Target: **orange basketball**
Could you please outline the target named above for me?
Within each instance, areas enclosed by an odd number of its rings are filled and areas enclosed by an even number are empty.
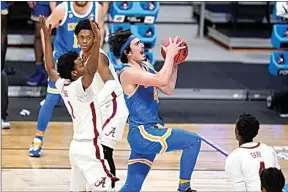
[[[177,64],[179,64],[183,62],[187,58],[188,54],[188,48],[187,44],[184,39],[183,42],[179,45],[180,47],[185,46],[186,46],[186,47],[180,50],[179,51],[177,55],[175,55],[174,59],[174,63]],[[164,51],[162,47],[161,48],[161,54],[164,60],[165,60],[166,56],[166,52]],[[167,39],[162,45],[166,47],[169,45],[169,39]],[[177,43],[183,39],[178,37]],[[176,38],[171,38],[172,40],[172,42],[174,42]]]

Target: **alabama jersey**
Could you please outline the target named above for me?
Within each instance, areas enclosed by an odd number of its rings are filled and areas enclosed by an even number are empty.
[[[262,171],[266,168],[275,167],[279,169],[281,168],[278,162],[276,153],[273,148],[262,143],[253,142],[249,143],[245,143],[236,149],[227,157],[226,161],[225,170],[231,182],[234,191],[261,191],[260,175]]]
[[[83,89],[82,80],[82,76],[75,81],[71,82],[62,78],[58,78],[55,84],[61,95],[63,99],[67,109],[72,119],[74,132],[73,138],[77,140],[86,140],[84,139],[90,140],[98,137],[102,130],[102,117],[100,107],[98,104],[96,96],[98,94],[96,89],[94,89],[92,85],[85,90]]]

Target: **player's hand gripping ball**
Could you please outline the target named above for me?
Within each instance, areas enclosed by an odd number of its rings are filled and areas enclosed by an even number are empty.
[[[183,39],[178,37],[177,43],[181,41],[182,40],[184,41],[178,46],[180,47],[185,46],[185,48],[184,48],[180,50],[179,50],[178,54],[176,54],[174,58],[174,62],[175,64],[179,64],[183,62],[187,58],[188,54],[188,48],[187,43]],[[167,47],[169,44],[169,39],[168,39],[162,44],[161,49],[161,54],[164,60],[165,60],[166,56],[166,53],[162,46]],[[171,38],[172,40],[172,42],[174,42],[176,38]]]

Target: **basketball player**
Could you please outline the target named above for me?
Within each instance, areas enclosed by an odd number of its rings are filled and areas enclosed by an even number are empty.
[[[262,171],[266,168],[274,167],[280,169],[280,166],[277,159],[276,153],[273,148],[262,143],[257,142],[253,142],[254,137],[257,136],[260,125],[259,121],[253,116],[249,114],[241,114],[236,123],[235,131],[236,139],[239,144],[239,148],[235,149],[227,158],[226,161],[225,170],[228,175],[232,185],[234,191],[261,191],[260,175]]]
[[[49,1],[38,1],[40,2],[33,1],[29,1],[27,2],[29,7],[32,11],[31,17],[30,17],[32,21],[34,21],[35,30],[34,39],[34,51],[36,68],[36,72],[27,80],[26,84],[34,86],[37,85],[41,84],[43,82],[47,81],[47,75],[45,69],[45,67],[43,61],[43,53],[41,39],[41,33],[40,35],[41,27],[39,21],[39,16],[41,15],[47,17],[51,14],[50,6]]]
[[[101,143],[103,146],[105,158],[108,161],[111,173],[114,175],[116,174],[115,166],[113,158],[113,150],[117,142],[122,140],[124,130],[128,116],[128,109],[127,109],[123,94],[123,90],[120,84],[116,73],[113,66],[110,62],[108,57],[104,51],[101,48],[100,51],[98,69],[95,78],[92,85],[99,90],[98,100],[101,107],[101,110],[104,123],[103,126],[103,134],[101,139]],[[77,37],[81,50],[81,56],[84,62],[91,54],[91,48],[93,44],[93,35],[91,27],[89,20],[81,20],[75,28],[75,34]],[[112,181],[112,189],[116,186]]]
[[[282,192],[282,190],[285,184],[285,179],[283,174],[282,171],[276,168],[269,168],[263,170],[260,176],[261,184],[261,191],[264,192]]]
[[[44,17],[41,17],[40,20],[45,40],[45,66],[50,79],[59,90],[68,111],[72,119],[74,132],[69,151],[69,156],[72,169],[70,191],[97,191],[95,190],[107,191],[110,187],[111,180],[115,181],[119,180],[107,170],[105,162],[103,158],[102,148],[99,144],[99,135],[102,134],[102,127],[100,106],[99,106],[96,95],[98,94],[97,90],[92,85],[93,80],[96,73],[99,61],[99,51],[101,38],[100,31],[97,25],[90,20],[93,33],[93,46],[91,49],[91,55],[88,60],[86,65],[82,62],[77,53],[71,51],[59,57],[58,62],[58,69],[57,71],[53,59],[51,42],[50,38],[51,28],[47,28]]]
[[[119,78],[124,92],[124,96],[129,113],[129,126],[128,141],[132,150],[128,162],[128,173],[125,185],[119,191],[140,191],[143,183],[152,165],[156,155],[172,151],[179,150],[183,151],[180,162],[180,175],[178,191],[193,191],[190,186],[190,181],[197,159],[201,145],[201,139],[197,134],[184,130],[172,128],[163,128],[164,122],[158,117],[158,90],[167,95],[173,94],[177,78],[178,65],[174,64],[174,57],[179,51],[186,47],[179,47],[182,41],[178,43],[170,41],[170,43],[166,50],[166,59],[161,70],[157,73],[149,62],[145,62],[144,46],[137,37],[133,36],[130,30],[125,31],[120,31],[110,36],[109,41],[114,55],[122,61],[123,67],[119,74]]]
[[[75,27],[80,20],[85,19],[92,18],[99,23],[102,29],[103,21],[102,6],[96,2],[89,2],[85,1],[79,2],[75,2],[63,2],[56,7],[47,20],[47,26],[51,25],[52,29],[56,28],[56,36],[54,42],[54,53],[53,51],[54,61],[57,63],[58,58],[65,53],[71,50],[79,53],[80,51],[76,36],[74,35],[74,31]],[[43,137],[48,124],[52,117],[53,111],[55,106],[61,98],[59,92],[52,81],[48,81],[48,85],[47,92],[44,104],[41,107],[38,116],[37,126],[37,130],[36,135],[31,146],[29,150],[29,155],[32,157],[40,157],[43,143]],[[103,34],[103,30],[101,30],[101,35]],[[45,51],[45,48],[42,49]]]

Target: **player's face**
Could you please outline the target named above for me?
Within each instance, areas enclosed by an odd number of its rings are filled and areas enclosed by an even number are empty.
[[[144,44],[142,43],[141,42],[138,38],[136,38],[132,40],[130,44],[131,53],[128,54],[131,54],[131,58],[135,61],[138,62],[142,61],[146,59],[144,52]]]
[[[83,7],[89,2],[85,1],[76,1],[75,4],[80,7]]]
[[[82,51],[85,52],[89,51],[91,48],[93,44],[94,38],[93,32],[90,30],[82,30],[78,33],[77,40],[78,38],[78,42]]]
[[[83,76],[85,68],[84,66],[84,62],[82,61],[80,57],[78,57],[74,62],[74,70],[72,72],[72,78],[76,80],[77,79],[82,76]]]

